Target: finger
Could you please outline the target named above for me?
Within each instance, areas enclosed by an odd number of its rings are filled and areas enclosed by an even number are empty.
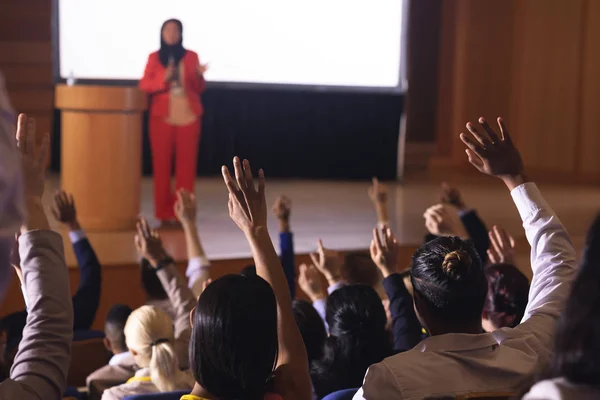
[[[261,169],[258,172],[259,179],[258,180],[258,192],[259,200],[260,198],[264,203],[266,194],[265,193],[265,180],[264,171],[265,170]],[[290,204],[288,204],[289,208]]]
[[[389,227],[384,227],[385,233],[386,233],[385,237],[386,241],[386,246],[388,250],[392,249],[394,245],[395,238],[392,231]]]
[[[513,247],[514,245],[514,241],[507,232],[507,231],[499,227],[498,231],[502,241],[502,247],[506,249],[507,250]],[[513,242],[512,244],[511,246],[511,242]]]
[[[507,143],[512,144],[512,140],[508,130],[505,125],[504,121],[501,117],[497,117],[497,122],[499,126],[502,137],[502,140],[506,141]]]
[[[375,239],[372,239],[369,248],[370,252],[370,256],[374,261],[378,254],[377,245]]]
[[[67,194],[65,191],[61,191],[61,202],[63,206],[68,206],[69,202]]]
[[[318,246],[318,251],[319,255],[323,256],[323,258],[325,254],[325,250],[322,239],[318,239],[317,248]]]
[[[244,191],[247,188],[245,179],[244,178],[244,173],[242,165],[240,159],[236,156],[233,161],[234,166],[234,170],[236,181],[240,189],[240,190]]]
[[[481,172],[484,172],[484,163],[481,157],[473,151],[470,149],[465,149],[466,155],[467,153],[469,163],[473,165],[475,168]]]
[[[23,113],[18,115],[17,125],[16,136],[17,144],[20,148],[22,153],[26,145],[27,119],[27,115]]]
[[[471,136],[461,132],[460,137],[461,141],[471,150],[476,154],[482,157],[484,156],[485,151],[482,145]]]
[[[500,139],[495,131],[490,127],[488,123],[483,116],[479,118],[479,123],[480,123],[490,139],[492,144],[497,144],[500,140]]]
[[[487,251],[488,258],[491,264],[498,264],[499,262],[497,258],[495,253],[489,249]]]
[[[140,220],[141,225],[142,229],[142,232],[144,236],[144,238],[150,238],[151,236],[151,230],[146,219],[142,217]]]
[[[234,209],[234,199],[232,194],[229,194],[228,207],[229,212],[230,216],[233,215]]]
[[[62,202],[61,191],[57,191],[54,195],[54,201],[55,205],[57,208],[61,208],[62,206]]]
[[[319,260],[319,255],[316,253],[309,253],[309,255],[313,264],[320,270],[321,268],[321,264]]]
[[[377,228],[376,228],[374,229],[373,230],[373,239],[375,242],[376,248],[378,252],[381,252],[383,250],[383,246],[382,241]]]
[[[443,220],[443,215],[439,210],[435,209],[431,209],[427,211],[426,216],[428,218],[438,224],[442,222]]]
[[[136,223],[136,224],[137,235],[135,235],[141,239],[143,236],[144,238],[144,234],[142,225],[140,220],[139,219]]]
[[[308,267],[306,264],[301,264],[299,267],[299,272],[300,278],[306,279],[306,278]]]
[[[466,127],[476,140],[483,146],[488,146],[492,144],[492,142],[487,133],[483,132],[479,132],[474,125],[470,122],[466,123]]]
[[[223,165],[222,168],[222,175],[225,183],[230,193],[235,193],[239,191],[239,188],[231,175],[227,166]]]
[[[23,153],[30,155],[34,154],[36,144],[35,141],[35,122],[34,118],[28,118],[26,126],[26,140]]]
[[[176,193],[176,207],[181,206],[184,204],[183,195],[181,190],[178,190]]]
[[[246,187],[253,190],[255,189],[254,186],[253,176],[251,171],[251,167],[249,161],[246,159],[244,159],[243,164],[244,176],[246,183]]]
[[[141,236],[140,234],[136,234],[134,238],[134,244],[136,248],[139,253],[142,253],[142,241]]]
[[[508,238],[509,236],[509,241],[511,249],[514,249],[515,247],[515,241],[513,237],[509,234],[507,232]]]
[[[492,245],[493,250],[498,254],[501,254],[502,252],[495,233],[494,231],[490,231],[489,233],[490,241]]]
[[[69,194],[68,196],[69,204],[71,207],[75,208],[75,203],[73,194]]]

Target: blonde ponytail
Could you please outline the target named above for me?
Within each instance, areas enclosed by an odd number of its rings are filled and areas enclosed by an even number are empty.
[[[180,371],[178,358],[173,348],[174,338],[173,323],[170,317],[158,308],[151,306],[143,306],[133,311],[128,319],[125,328],[125,335],[128,348],[136,352],[135,360],[140,368],[149,368],[151,381],[161,392],[191,389],[195,380],[190,374]]]

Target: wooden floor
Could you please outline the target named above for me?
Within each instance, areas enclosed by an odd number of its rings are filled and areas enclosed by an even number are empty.
[[[267,185],[268,203],[272,203],[278,194],[284,194],[291,198],[293,203],[292,222],[296,252],[300,254],[314,250],[317,239],[322,238],[327,247],[343,250],[365,249],[368,245],[375,220],[375,215],[366,193],[369,182],[338,182],[292,180],[284,181],[268,180]],[[250,253],[242,234],[229,218],[226,204],[227,192],[220,178],[204,178],[196,180],[199,213],[197,223],[201,238],[210,259],[231,259],[248,257]],[[404,183],[389,183],[392,226],[400,243],[406,246],[416,246],[421,243],[426,232],[422,216],[424,210],[438,201],[439,184],[444,177],[430,173],[409,175]],[[527,257],[528,251],[519,217],[506,188],[497,180],[476,175],[463,176],[454,174],[450,182],[460,188],[467,205],[476,208],[489,227],[495,224],[503,226],[519,240],[522,255]],[[540,184],[540,188],[571,234],[579,248],[589,224],[600,207],[600,187],[553,185]],[[133,244],[133,232],[88,232],[91,241],[97,251],[103,265],[136,263],[137,257]],[[181,231],[163,231],[162,235],[168,249],[178,261],[186,258],[183,237]],[[142,198],[141,213],[153,221],[152,180],[145,177],[142,183]],[[46,203],[49,206],[49,195],[61,184],[56,176],[49,179]],[[274,216],[269,222],[274,241],[277,241],[277,225]],[[71,268],[76,266],[71,249],[67,246],[67,262]]]

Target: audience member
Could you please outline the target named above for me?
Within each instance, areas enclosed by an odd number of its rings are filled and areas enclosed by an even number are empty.
[[[574,282],[564,310],[557,324],[551,362],[545,374],[545,379],[534,385],[529,392],[524,396],[524,400],[588,400],[600,398],[600,318],[599,306],[600,300],[600,214],[595,219],[587,235],[580,269]]]
[[[21,341],[9,377],[0,384],[0,398],[11,399],[59,399],[66,388],[66,378],[70,360],[71,342],[73,334],[73,307],[70,295],[69,278],[64,257],[62,239],[60,235],[51,231],[41,200],[44,191],[46,156],[49,145],[49,134],[44,134],[42,140],[36,140],[35,122],[20,114],[17,126],[17,140],[20,151],[20,167],[18,157],[13,157],[14,141],[5,141],[4,133],[0,134],[2,141],[0,145],[1,162],[7,169],[2,169],[2,179],[18,176],[14,171],[22,169],[23,197],[16,192],[10,193],[5,190],[22,190],[12,182],[3,180],[3,198],[1,214],[10,213],[12,220],[2,220],[1,229],[12,229],[16,221],[21,222],[19,216],[25,215],[20,231],[18,254],[13,260],[13,265],[21,281],[28,313]],[[0,268],[8,268],[8,253],[3,250]],[[26,214],[19,214],[16,210],[26,210]],[[22,204],[16,205],[15,200],[23,200]]]
[[[327,335],[327,333],[324,324],[320,316],[314,308],[311,303],[303,300],[294,300],[292,303],[292,310],[297,324],[306,347],[309,363],[322,358],[323,348]]]
[[[549,362],[554,326],[568,296],[570,283],[576,270],[575,253],[567,232],[541,195],[536,186],[525,177],[520,154],[514,146],[502,120],[498,119],[502,137],[500,138],[481,117],[480,122],[484,129],[483,133],[469,123],[467,127],[471,135],[461,134],[462,141],[466,144],[469,161],[481,172],[501,178],[510,191],[522,219],[532,250],[532,268],[534,272],[530,300],[521,324],[514,328],[503,328],[490,333],[483,333],[481,317],[487,291],[487,283],[482,263],[473,245],[457,237],[440,237],[422,246],[413,256],[411,271],[415,305],[420,320],[431,335],[412,350],[396,355],[370,367],[362,387],[355,396],[356,399],[415,399],[433,395],[458,395],[470,392],[495,391],[517,391],[529,376]]]
[[[189,313],[193,310],[195,297],[184,280],[175,267],[172,258],[167,254],[157,233],[149,228],[147,221],[142,218],[138,223],[135,242],[138,252],[146,259],[154,269],[175,311],[174,321],[160,308],[146,305],[136,310],[129,316],[124,331],[127,347],[133,356],[139,369],[127,383],[107,389],[103,395],[103,399],[122,399],[129,395],[153,393],[191,388],[194,384],[191,376],[179,371],[188,368],[187,352],[190,335]]]
[[[124,329],[128,318],[132,311],[131,307],[121,304],[116,304],[110,308],[106,317],[104,342],[106,349],[113,355],[107,365],[95,371],[87,377],[86,382],[89,389],[92,381],[100,381],[123,382],[132,377],[139,368],[135,362],[134,357],[128,349],[126,342]]]
[[[231,217],[245,235],[251,248],[256,267],[257,276],[227,275],[212,282],[200,296],[192,318],[193,325],[190,349],[190,359],[196,383],[191,395],[183,397],[188,399],[215,398],[243,398],[252,399],[267,398],[308,399],[311,395],[307,353],[299,330],[292,313],[291,298],[286,278],[268,233],[264,175],[260,169],[258,191],[255,187],[249,163],[236,157],[234,161],[235,180],[231,177],[227,168],[223,166],[223,176],[229,192],[229,211]]]

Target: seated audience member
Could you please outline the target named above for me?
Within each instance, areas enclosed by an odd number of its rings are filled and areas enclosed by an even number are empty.
[[[309,362],[322,358],[323,348],[327,335],[324,324],[320,316],[314,308],[311,303],[303,300],[294,300],[292,304],[292,308],[295,320],[297,324],[306,347]]]
[[[184,189],[180,189],[176,194],[176,200],[174,208],[175,214],[182,226],[185,238],[188,260],[188,265],[186,271],[186,275],[189,281],[189,287],[197,298],[200,295],[204,284],[210,277],[210,264],[200,240],[196,225],[197,206],[195,194],[189,192]]]
[[[5,271],[10,269],[10,242],[14,243],[14,235],[20,225],[20,236],[18,240],[18,251],[14,253],[12,263],[21,282],[28,313],[20,345],[17,351],[9,377],[0,384],[0,399],[59,399],[65,389],[70,357],[70,349],[73,332],[73,305],[70,297],[69,276],[64,257],[62,239],[59,234],[51,231],[42,203],[47,150],[49,146],[49,135],[45,134],[42,140],[36,140],[35,122],[22,114],[18,118],[17,131],[18,152],[13,136],[0,123],[0,205],[0,268],[3,272],[2,277],[6,277]]]
[[[522,161],[501,119],[498,119],[502,135],[498,136],[482,118],[483,132],[478,132],[472,123],[466,125],[472,135],[461,134],[461,138],[466,145],[469,161],[481,172],[501,178],[509,189],[522,219],[532,250],[531,256],[533,273],[530,300],[521,324],[514,328],[503,328],[490,333],[483,333],[481,318],[487,292],[487,281],[481,260],[472,244],[457,237],[441,237],[425,244],[413,254],[411,272],[415,305],[420,321],[431,335],[412,350],[396,355],[370,367],[362,387],[355,395],[355,399],[418,399],[432,395],[460,395],[470,392],[517,391],[538,368],[543,367],[550,361],[553,330],[569,293],[569,287],[576,270],[575,252],[567,232],[540,193],[535,184],[528,181],[524,174]]]
[[[347,285],[333,292],[327,299],[326,317],[330,333],[325,342],[322,358],[313,362],[311,366],[311,376],[314,390],[318,398],[322,398],[328,394],[342,389],[355,388],[360,386],[367,368],[373,364],[381,361],[392,354],[392,348],[386,328],[386,314],[380,298],[373,288],[367,285]]]
[[[172,320],[161,308],[145,305],[134,311],[128,318],[124,332],[126,343],[139,369],[127,383],[106,390],[103,395],[103,399],[122,399],[128,395],[154,393],[191,388],[193,381],[189,374],[179,372],[189,367],[187,352],[190,336],[189,314],[194,309],[195,297],[175,267],[172,258],[167,254],[157,233],[149,228],[147,221],[142,218],[138,223],[135,241],[137,250],[153,267],[169,298],[175,311],[176,319]]]
[[[279,222],[280,254],[280,258],[283,270],[286,277],[292,298],[292,300],[295,296],[296,282],[295,265],[295,257],[293,241],[293,235],[291,231],[290,219],[291,213],[291,200],[285,196],[278,196],[272,209]],[[255,265],[248,265],[242,269],[241,274],[247,276],[256,275],[256,269]]]
[[[180,363],[174,348],[175,338],[172,322],[169,316],[158,308],[145,305],[133,311],[127,321],[125,328],[125,338],[128,348],[140,369],[135,374],[127,383],[107,389],[102,396],[102,400],[121,400],[128,396],[139,394],[147,394],[191,389],[194,381],[189,373],[181,371],[179,367]]]
[[[600,215],[595,218],[587,236],[580,269],[574,282],[564,310],[558,322],[555,337],[551,362],[545,374],[545,379],[535,384],[523,398],[525,400],[588,400],[600,398],[600,314],[598,305],[600,301]]]
[[[80,281],[76,292],[72,299],[74,314],[74,330],[88,330],[93,322],[100,302],[101,286],[101,266],[91,244],[86,237],[85,233],[78,221],[74,198],[63,191],[58,191],[54,197],[54,203],[51,211],[56,219],[69,229],[69,235],[77,261],[80,273]],[[27,311],[23,310],[3,317],[2,327],[7,334],[7,344],[5,358],[10,365],[15,352],[19,344],[27,316]]]
[[[87,386],[90,387],[91,382],[99,380],[106,381],[123,382],[132,377],[139,368],[136,364],[134,358],[127,347],[124,330],[128,318],[132,311],[131,307],[121,304],[115,304],[109,310],[106,318],[105,327],[105,336],[104,341],[106,349],[113,355],[108,364],[89,375],[86,380]]]
[[[231,177],[227,168],[223,166],[223,176],[229,192],[229,210],[231,218],[245,234],[253,254],[257,275],[226,275],[209,284],[200,297],[192,317],[193,326],[190,348],[190,360],[196,383],[191,394],[182,397],[189,400],[208,399],[309,399],[311,395],[307,353],[292,312],[292,304],[287,281],[267,230],[267,218],[263,170],[259,171],[258,191],[255,187],[248,160],[242,164],[236,156],[234,163],[236,181]]]

